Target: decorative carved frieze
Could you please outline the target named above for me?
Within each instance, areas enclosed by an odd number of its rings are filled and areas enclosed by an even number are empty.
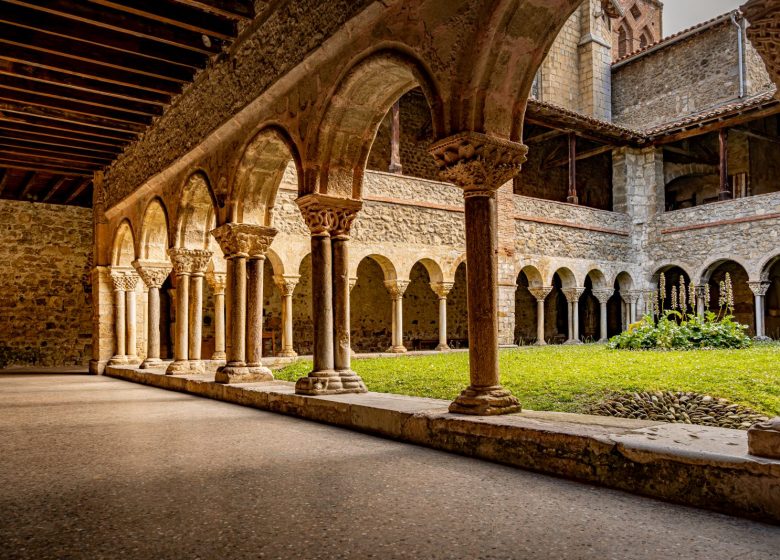
[[[441,180],[455,184],[464,190],[464,196],[490,196],[496,190],[519,173],[526,158],[528,147],[519,143],[479,133],[466,131],[449,137],[432,144],[428,151],[434,158]]]
[[[149,288],[155,288],[159,289],[169,275],[172,269],[171,265],[164,262],[142,261],[134,261],[132,264],[135,269],[144,283]]]
[[[281,293],[283,297],[287,297],[292,296],[295,288],[300,280],[300,276],[296,275],[287,275],[289,276],[282,275],[274,276],[274,282],[278,288]]]
[[[351,227],[358,213],[362,207],[362,201],[350,199],[335,197],[315,193],[301,197],[296,200],[306,224],[313,235],[330,234],[331,237],[344,237],[349,235]]]
[[[398,299],[402,298],[404,294],[410,283],[409,281],[399,280],[390,280],[383,282],[386,288],[392,299]]]
[[[446,298],[454,286],[454,282],[435,282],[430,284],[433,291],[434,291],[440,300]]]
[[[765,296],[770,288],[771,284],[770,282],[748,282],[749,287],[755,296]]]
[[[531,294],[535,297],[537,301],[542,301],[546,300],[547,296],[552,292],[553,288],[552,286],[548,287],[529,287],[528,289]]]
[[[250,258],[260,258],[265,256],[278,230],[271,227],[240,223],[227,223],[211,231],[211,233],[217,241],[226,259],[239,257]]]

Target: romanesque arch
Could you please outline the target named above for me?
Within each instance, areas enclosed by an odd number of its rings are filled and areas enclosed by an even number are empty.
[[[200,249],[209,250],[213,245],[210,233],[216,225],[216,208],[214,196],[207,176],[201,172],[195,172],[187,178],[182,188],[177,216],[176,239],[176,246],[191,249]]]
[[[124,219],[116,229],[112,246],[111,266],[116,267],[131,268],[132,263],[135,259],[136,253],[135,247],[136,245],[134,232],[129,220]]]
[[[139,255],[139,259],[148,261],[161,262],[168,262],[167,250],[171,245],[169,241],[169,229],[168,214],[163,202],[159,197],[155,197],[148,205],[144,213],[141,228]]]

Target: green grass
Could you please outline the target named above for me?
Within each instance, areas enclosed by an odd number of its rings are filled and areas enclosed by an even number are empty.
[[[553,346],[501,351],[501,383],[515,393],[527,409],[572,412],[584,412],[588,405],[601,399],[606,393],[650,390],[695,391],[743,404],[769,415],[780,415],[780,344],[762,344],[746,350],[710,350],[653,352],[608,350],[603,345]],[[465,352],[435,355],[353,360],[353,368],[373,391],[447,399],[452,400],[468,383],[468,356]],[[302,360],[277,372],[276,378],[293,381],[311,370],[311,362]]]

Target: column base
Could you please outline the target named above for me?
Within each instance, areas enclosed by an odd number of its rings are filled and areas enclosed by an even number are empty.
[[[140,369],[146,369],[160,367],[164,364],[160,358],[147,358],[140,364]]]
[[[277,353],[277,357],[283,357],[288,358],[297,357],[298,355],[296,351],[289,349],[291,350],[282,350],[278,355]]]
[[[409,350],[404,346],[392,346],[386,350],[386,353],[405,353]]]
[[[545,340],[541,339],[542,340],[537,340],[534,344],[534,346],[546,346],[547,344]]]
[[[762,335],[763,336],[757,336],[753,338],[754,341],[759,342],[769,342],[773,340],[770,337]]]
[[[563,343],[566,345],[579,345],[583,344],[582,341],[581,341],[577,339],[570,339]]]
[[[211,360],[216,361],[225,361],[226,359],[226,353],[224,352],[214,352],[211,358]]]
[[[126,357],[126,363],[129,365],[139,365],[142,361],[138,356],[134,356],[128,355]]]
[[[93,360],[95,359],[89,361],[89,373],[93,375],[101,375],[104,373],[106,365],[107,365],[107,361],[103,360]]]
[[[107,364],[109,366],[124,365],[128,364],[127,356],[123,355],[116,355],[111,357]]]
[[[201,374],[205,373],[206,369],[203,360],[199,359],[195,360],[189,360],[189,373],[196,374]]]
[[[607,338],[602,338],[597,341],[598,344],[607,344],[609,341],[609,339]]]
[[[509,414],[521,412],[522,407],[518,399],[500,385],[485,387],[477,387],[469,386],[450,404],[449,409],[450,413],[486,416]]]
[[[188,360],[175,360],[170,363],[166,370],[165,375],[184,375],[190,373],[190,366]]]
[[[298,379],[295,386],[295,394],[314,396],[331,394],[362,393],[367,392],[367,388],[361,378],[351,370],[344,371],[333,371],[311,372],[309,376]]]
[[[436,346],[435,350],[441,352],[446,352],[451,350],[451,348],[446,344],[440,344]]]
[[[267,381],[275,379],[268,369],[263,367],[255,367],[251,368],[241,363],[232,363],[218,369],[215,375],[215,382],[223,384],[249,383]]]
[[[749,454],[772,459],[780,459],[780,416],[763,423],[756,424],[748,430],[748,450]]]
[[[247,368],[250,375],[258,376],[259,377],[263,376],[266,378],[264,380],[273,380],[274,376],[269,368],[260,364],[247,364]]]

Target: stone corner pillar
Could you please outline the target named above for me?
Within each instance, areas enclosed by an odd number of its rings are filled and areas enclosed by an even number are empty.
[[[170,263],[160,262],[134,261],[133,266],[148,289],[147,306],[147,348],[145,360],[141,363],[140,368],[145,369],[163,366],[160,357],[160,289],[172,270]]]
[[[406,290],[411,282],[404,280],[388,280],[383,283],[391,298],[392,304],[391,346],[387,350],[388,353],[406,353],[407,349],[403,343],[403,298]]]
[[[466,248],[468,265],[467,286],[470,384],[449,407],[450,412],[477,415],[492,415],[518,412],[522,409],[518,399],[500,385],[499,364],[499,318],[498,223],[497,190],[519,173],[529,148],[524,145],[494,136],[467,130],[436,142],[428,148],[439,170],[439,178],[463,188],[465,204]]]
[[[595,298],[599,301],[600,307],[600,333],[598,343],[604,343],[608,342],[608,309],[607,307],[609,299],[614,295],[614,289],[596,289],[592,291]]]
[[[263,326],[263,318],[264,268],[267,252],[278,231],[272,227],[256,226],[263,229],[257,229],[249,252],[248,269],[247,308],[247,335],[246,358],[248,372],[254,381],[269,381],[274,379],[271,370],[262,364]]]
[[[776,417],[766,422],[755,424],[748,431],[748,454],[773,459],[780,460],[780,417]]]
[[[439,341],[436,350],[441,352],[445,352],[451,350],[447,342],[447,296],[454,286],[454,282],[436,282],[431,284],[431,288],[438,297],[439,305],[439,319],[438,323],[439,331]]]
[[[211,361],[226,361],[225,340],[225,320],[226,322],[225,310],[226,273],[211,271],[206,274],[206,279],[214,296],[215,322],[215,350],[211,357]]]
[[[754,295],[755,301],[755,340],[760,341],[767,341],[771,340],[765,333],[765,297],[771,285],[771,282],[762,281],[757,282],[748,282],[748,285]]]
[[[92,356],[89,363],[89,373],[96,375],[100,375],[104,373],[106,365],[114,354],[115,321],[114,316],[114,283],[111,277],[111,268],[106,266],[97,266],[91,270],[92,302]]]
[[[562,291],[569,305],[568,326],[569,324],[568,340],[563,344],[572,345],[583,344],[579,337],[579,302],[586,289],[583,287],[575,287],[573,288],[565,288]]]
[[[350,229],[362,206],[362,201],[312,193],[295,200],[311,233],[312,283],[312,304],[314,335],[314,367],[307,377],[300,378],[296,383],[296,394],[313,395],[368,392],[364,382],[351,368],[349,269],[348,245]]]
[[[282,301],[282,347],[278,357],[295,357],[299,354],[294,350],[293,337],[293,297],[294,291],[300,279],[300,275],[279,275],[274,277],[274,281],[281,295]]]
[[[547,344],[545,340],[545,309],[544,307],[546,299],[553,290],[553,286],[542,286],[538,287],[529,287],[528,290],[533,295],[537,302],[537,340],[535,344],[537,346],[544,346]]]

